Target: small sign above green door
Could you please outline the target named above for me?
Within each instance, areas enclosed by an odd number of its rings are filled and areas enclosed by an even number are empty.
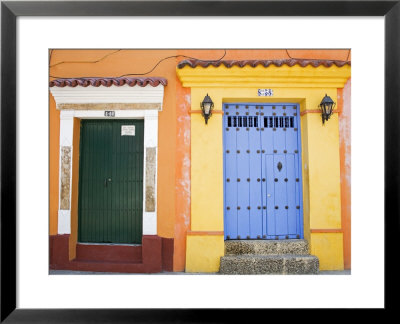
[[[135,136],[135,125],[122,125],[121,128],[121,136]]]

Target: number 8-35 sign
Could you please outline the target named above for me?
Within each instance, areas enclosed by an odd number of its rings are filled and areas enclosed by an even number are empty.
[[[271,89],[258,89],[258,96],[273,96],[273,90]]]

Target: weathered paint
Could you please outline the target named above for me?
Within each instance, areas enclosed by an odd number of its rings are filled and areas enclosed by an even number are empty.
[[[320,264],[320,270],[344,270],[343,261],[343,233],[311,233],[311,242],[310,246],[311,250],[311,254],[318,256]]]
[[[146,147],[146,159],[145,182],[146,180],[145,189],[145,212],[155,212],[155,190],[156,168],[156,147]]]
[[[224,255],[224,239],[223,235],[188,235],[186,245],[187,243],[186,263],[185,272],[215,272],[219,271],[220,261],[220,257]]]
[[[338,89],[338,98],[340,95],[340,100],[338,100],[342,105],[342,112],[339,117],[340,156],[341,178],[341,208],[343,233],[344,259],[344,269],[351,269],[351,111],[350,107],[351,103],[351,94],[350,90],[351,86],[351,80],[350,78],[343,89]]]
[[[177,194],[176,199],[176,209],[174,235],[175,235],[174,241],[173,266],[173,271],[184,271],[185,267],[186,245],[186,232],[190,226],[190,201],[191,197],[190,192],[190,140],[191,136],[190,121],[190,116],[189,112],[191,103],[190,93],[190,89],[182,87],[179,81],[176,84],[176,97],[180,99],[176,106],[176,121],[177,125],[176,132],[176,170],[175,189]]]
[[[70,210],[70,187],[71,167],[71,163],[72,147],[68,146],[61,146],[61,153],[60,166],[61,170],[60,175],[60,210]]]

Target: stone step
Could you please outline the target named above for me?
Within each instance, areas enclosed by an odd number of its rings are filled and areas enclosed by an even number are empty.
[[[220,264],[220,274],[317,274],[319,270],[319,261],[316,256],[308,255],[296,255],[286,254],[284,255],[233,255],[221,257]]]
[[[142,262],[142,245],[129,245],[107,244],[88,244],[78,243],[76,246],[76,259],[77,261],[81,260],[94,261],[113,262],[140,263]]]
[[[290,239],[288,240],[231,240],[225,241],[225,255],[245,255],[249,254],[260,255],[272,255],[293,254],[308,255],[309,251],[308,242],[303,239]]]

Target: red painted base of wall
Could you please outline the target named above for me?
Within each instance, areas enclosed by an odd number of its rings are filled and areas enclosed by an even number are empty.
[[[164,271],[173,272],[173,264],[174,244],[174,239],[172,238],[162,238],[162,266]]]
[[[50,269],[55,270],[70,270],[83,271],[106,272],[133,273],[156,273],[164,271],[172,271],[173,255],[173,239],[168,239],[153,235],[144,235],[142,238],[142,246],[102,245],[87,245],[77,244],[76,259],[69,261],[69,235],[57,235],[55,236],[50,236]]]

